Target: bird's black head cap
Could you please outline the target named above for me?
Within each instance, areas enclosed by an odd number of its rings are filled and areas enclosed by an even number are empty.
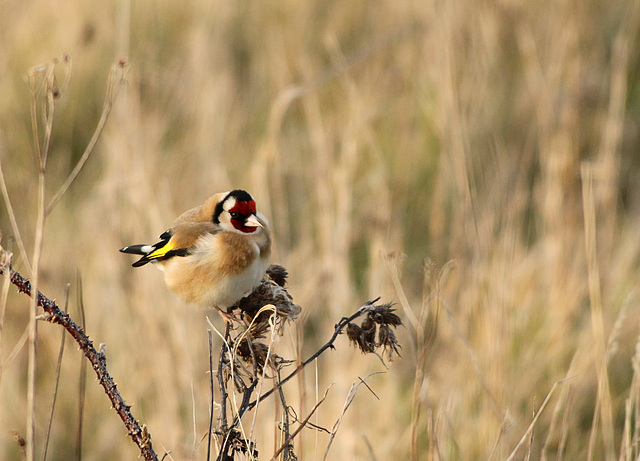
[[[223,206],[226,201],[231,197],[235,198],[237,202],[253,202],[254,200],[252,196],[247,192],[241,189],[237,189],[230,192],[219,202],[217,204],[214,211],[213,221],[216,225],[220,223],[219,217],[224,210]]]

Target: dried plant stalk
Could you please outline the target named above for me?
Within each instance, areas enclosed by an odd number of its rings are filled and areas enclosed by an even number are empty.
[[[104,389],[114,409],[120,417],[133,441],[139,447],[141,455],[145,460],[159,460],[152,447],[151,437],[145,425],[140,425],[131,412],[131,406],[127,405],[117,389],[116,385],[107,368],[105,354],[97,351],[92,342],[81,327],[75,323],[69,315],[61,310],[56,303],[38,291],[35,301],[38,306],[44,309],[45,314],[38,318],[64,327],[77,343],[85,356],[89,361],[97,376],[98,381]],[[32,287],[30,282],[12,268],[10,262],[10,256],[0,245],[0,274],[10,278],[12,284],[16,286],[20,292],[32,296]]]

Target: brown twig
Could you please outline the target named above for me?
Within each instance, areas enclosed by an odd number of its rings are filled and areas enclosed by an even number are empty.
[[[225,329],[224,340],[221,347],[217,376],[221,394],[221,408],[218,423],[217,432],[221,434],[222,442],[220,445],[220,451],[217,458],[218,461],[226,461],[229,457],[228,452],[230,437],[230,432],[227,423],[227,406],[228,394],[223,374],[223,368],[224,362],[228,349],[228,342],[230,338],[230,323],[225,321]],[[209,460],[209,452],[207,455]],[[231,455],[231,461],[233,458]]]
[[[278,389],[279,396],[283,407],[283,429],[285,440],[285,442],[279,451],[278,454],[284,449],[284,460],[287,461],[292,458],[293,450],[293,443],[292,445],[293,438],[290,432],[290,427],[288,405],[287,406],[285,395],[282,387],[280,386]],[[280,382],[281,380],[281,367],[278,367],[276,371],[277,373],[277,381]],[[294,460],[296,455],[293,455]],[[278,455],[276,454],[274,457]]]
[[[65,328],[78,344],[80,348],[91,364],[113,407],[123,422],[129,434],[140,450],[142,457],[146,460],[159,460],[152,447],[151,437],[144,425],[141,426],[131,413],[131,407],[127,405],[117,389],[114,381],[107,369],[105,355],[98,352],[82,328],[75,323],[68,314],[62,311],[55,302],[51,300],[38,291],[36,302],[38,306],[42,307],[47,315],[42,318],[52,323],[58,324]],[[0,245],[0,275],[8,276],[12,284],[16,286],[19,291],[30,296],[32,291],[31,283],[12,268],[10,264],[10,258],[6,251]]]
[[[210,402],[209,425],[207,437],[207,461],[211,460],[210,459],[211,447],[211,442],[213,426],[214,400],[214,389],[213,366],[213,360],[212,337],[212,333],[210,329],[208,332],[209,356],[209,363],[210,385]]]
[[[349,317],[342,318],[335,326],[334,332],[331,338],[317,351],[310,357],[293,370],[290,374],[280,381],[272,388],[257,399],[249,403],[245,406],[241,406],[233,422],[232,427],[237,426],[245,413],[255,407],[258,401],[261,401],[271,395],[308,365],[312,362],[328,349],[333,347],[333,345],[339,335],[352,321],[366,313],[368,308],[373,307],[379,298],[372,301],[368,301],[353,314]]]
[[[286,439],[282,445],[274,454],[271,461],[275,461],[275,460],[285,448],[289,447],[292,441],[304,427],[306,427],[311,417],[319,407],[325,400],[331,387],[330,385],[325,392],[323,396],[314,406],[311,410],[306,418],[302,421],[300,423],[299,427],[290,435]]]

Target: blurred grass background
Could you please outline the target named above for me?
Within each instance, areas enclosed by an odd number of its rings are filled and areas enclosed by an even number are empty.
[[[133,268],[117,248],[152,239],[169,226],[177,215],[216,192],[238,187],[251,191],[270,221],[275,238],[273,261],[289,268],[291,292],[305,313],[278,344],[278,352],[286,357],[307,356],[331,335],[334,323],[369,299],[400,300],[390,274],[399,259],[383,257],[393,251],[407,254],[401,271],[404,290],[416,316],[442,302],[437,336],[429,355],[420,354],[420,338],[399,306],[407,327],[399,332],[404,357],[367,381],[380,400],[361,387],[330,450],[329,459],[408,459],[415,428],[418,459],[507,459],[556,381],[572,377],[557,387],[516,459],[606,459],[609,438],[623,460],[638,455],[638,282],[640,275],[640,108],[639,1],[628,0],[361,2],[123,1],[115,2],[5,2],[0,23],[0,158],[18,223],[30,253],[34,236],[36,183],[26,71],[67,52],[73,59],[73,80],[56,110],[47,179],[48,197],[54,193],[80,157],[99,119],[109,67],[124,55],[130,66],[128,79],[97,148],[81,175],[46,222],[40,288],[62,303],[66,284],[71,282],[70,311],[78,319],[78,274],[82,277],[87,332],[96,343],[106,343],[109,368],[136,417],[149,426],[156,451],[171,450],[172,459],[204,459],[209,377],[205,314],[185,306],[165,288],[160,271]],[[384,368],[374,356],[362,356],[342,338],[339,346],[288,388],[289,401],[302,419],[331,382],[336,382],[314,422],[329,429],[337,419],[353,380]],[[1,324],[0,459],[19,458],[9,430],[25,431],[27,348],[10,357],[28,323],[28,300],[12,291]],[[89,369],[83,431],[83,459],[135,459],[137,453]],[[73,345],[66,349],[48,459],[71,459],[75,452],[81,359]],[[41,324],[38,339],[36,456],[40,456],[50,407],[61,331],[56,326]],[[272,401],[260,409],[256,437],[262,460],[272,457],[277,430]],[[328,437],[308,430],[295,443],[299,459],[322,459]],[[599,387],[595,331],[604,328],[609,389]],[[4,206],[0,218],[5,246],[12,233]],[[450,260],[453,270],[436,290],[439,269]],[[612,424],[597,412],[610,400]],[[593,242],[585,238],[585,215],[596,236]],[[25,272],[19,256],[14,267]]]

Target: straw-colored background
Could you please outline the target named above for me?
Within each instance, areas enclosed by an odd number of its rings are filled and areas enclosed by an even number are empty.
[[[302,419],[331,382],[335,383],[313,422],[330,429],[339,416],[353,380],[381,370],[367,382],[378,398],[362,386],[342,422],[327,459],[408,459],[415,428],[419,459],[507,459],[556,381],[562,380],[515,458],[602,459],[614,452],[633,460],[637,435],[638,359],[633,359],[638,333],[638,282],[640,275],[639,1],[414,1],[404,2],[200,1],[32,2],[5,1],[0,16],[0,159],[26,249],[32,252],[35,226],[36,180],[27,86],[23,78],[29,68],[68,53],[73,59],[73,79],[56,109],[47,180],[48,197],[52,196],[80,156],[98,121],[110,66],[125,55],[131,70],[103,135],[84,171],[46,222],[40,288],[63,303],[66,283],[71,283],[70,312],[79,319],[77,274],[81,273],[87,330],[94,342],[106,344],[109,368],[136,417],[147,425],[157,451],[179,459],[204,459],[208,404],[207,326],[204,313],[185,306],[165,288],[160,272],[150,267],[131,269],[132,258],[117,253],[121,246],[152,240],[179,214],[214,193],[236,187],[248,189],[270,220],[275,238],[273,260],[289,268],[291,292],[305,314],[279,341],[277,351],[286,357],[307,356],[331,335],[334,323],[372,297],[401,301],[383,254],[405,252],[401,283],[416,316],[442,302],[438,334],[425,364],[426,375],[415,379],[420,341],[403,307],[397,305],[407,327],[399,330],[403,356],[386,371],[378,359],[349,348],[346,337],[286,389],[289,402]],[[20,457],[9,431],[26,432],[27,347],[9,360],[28,322],[28,299],[12,290],[0,326],[0,459]],[[83,430],[83,460],[136,459],[137,453],[89,368]],[[67,341],[48,459],[73,460],[78,423],[80,356],[73,342]],[[51,401],[61,329],[40,323],[36,387],[36,459],[41,457]],[[279,420],[268,401],[257,414],[255,438],[261,459],[271,459]],[[295,444],[300,460],[323,459],[328,435],[305,430]],[[442,266],[452,260],[448,280],[423,300],[423,260],[432,257],[432,287]],[[5,207],[0,212],[3,245],[11,246],[11,229]],[[598,351],[606,347],[607,374],[599,374]],[[14,246],[17,270],[26,269]]]

